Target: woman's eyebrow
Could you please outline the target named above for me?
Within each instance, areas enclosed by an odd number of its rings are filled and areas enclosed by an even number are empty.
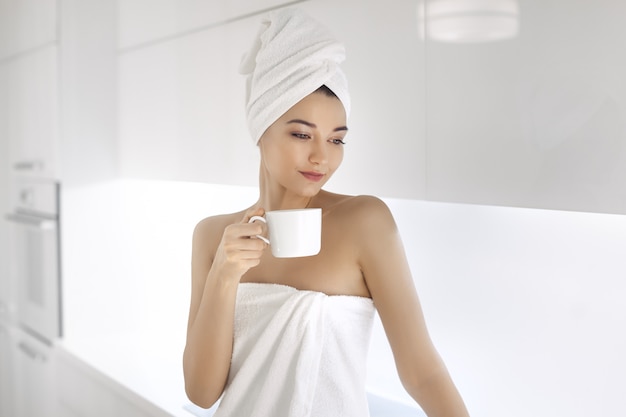
[[[293,119],[289,121],[285,124],[302,124],[312,128],[317,128],[317,126],[313,123],[300,119]]]
[[[314,129],[317,128],[317,125],[313,123],[300,119],[293,119],[285,123],[288,124],[302,124]],[[336,131],[347,131],[349,127],[345,126],[341,126],[336,128],[332,131],[338,132]]]

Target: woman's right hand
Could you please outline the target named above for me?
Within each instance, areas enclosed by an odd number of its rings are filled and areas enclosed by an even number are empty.
[[[264,233],[264,224],[259,222],[248,223],[252,216],[263,216],[265,211],[261,208],[252,208],[247,211],[242,220],[238,223],[228,225],[225,229],[214,257],[211,272],[215,272],[218,276],[238,281],[250,269],[259,265],[262,256],[267,245],[263,240],[254,237]]]
[[[191,401],[205,408],[211,407],[222,394],[228,377],[233,346],[233,328],[237,289],[240,279],[249,269],[258,266],[267,243],[254,237],[263,233],[265,228],[263,223],[247,223],[253,215],[264,215],[264,209],[249,209],[239,222],[224,226],[225,217],[208,218],[200,222],[194,231],[192,250],[192,290],[186,343],[183,362],[186,392]],[[221,240],[217,241],[219,230],[223,228]]]

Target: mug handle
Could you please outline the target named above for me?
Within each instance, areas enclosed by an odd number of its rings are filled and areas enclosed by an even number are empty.
[[[253,216],[249,219],[248,223],[251,223],[257,220],[259,220],[263,222],[263,223],[267,223],[266,219],[264,217],[260,216]],[[255,237],[262,240],[269,245],[270,243],[270,241],[266,238],[263,236],[259,235],[255,235]]]

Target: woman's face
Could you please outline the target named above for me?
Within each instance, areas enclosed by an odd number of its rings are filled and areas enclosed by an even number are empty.
[[[345,110],[340,100],[319,92],[315,92],[306,97],[295,105],[269,127],[259,141],[262,168],[268,179],[279,184],[286,189],[302,196],[314,196],[330,178],[342,162],[344,139],[347,133]]]

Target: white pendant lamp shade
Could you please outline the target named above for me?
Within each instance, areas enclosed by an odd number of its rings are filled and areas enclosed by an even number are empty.
[[[510,39],[518,35],[519,29],[519,8],[516,0],[428,0],[421,3],[418,8],[418,14],[421,35],[426,39],[444,42],[467,43],[489,42]]]

